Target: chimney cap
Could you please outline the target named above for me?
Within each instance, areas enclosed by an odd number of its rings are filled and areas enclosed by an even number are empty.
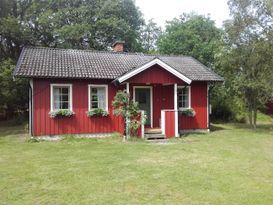
[[[115,47],[116,44],[125,44],[125,41],[118,40],[116,41],[112,44],[112,47]]]

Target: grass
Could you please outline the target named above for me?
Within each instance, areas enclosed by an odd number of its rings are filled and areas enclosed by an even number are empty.
[[[272,204],[273,200],[273,118],[263,118],[263,122],[256,131],[247,129],[247,125],[237,124],[214,124],[212,133],[206,134],[190,134],[179,139],[173,139],[168,143],[164,144],[154,143],[138,140],[134,140],[123,143],[121,138],[115,137],[104,139],[80,139],[70,138],[57,142],[46,142],[30,143],[22,126],[0,126],[0,204],[131,204],[185,204],[189,205],[204,204],[225,204],[229,205],[236,204]]]

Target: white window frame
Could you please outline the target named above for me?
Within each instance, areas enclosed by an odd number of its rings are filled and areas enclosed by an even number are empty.
[[[68,110],[73,111],[73,102],[72,91],[73,93],[72,88],[72,84],[61,84],[57,83],[55,84],[50,84],[50,100],[51,112],[60,110],[62,109],[54,109],[54,95],[53,91],[54,87],[68,87],[69,89],[69,106]]]
[[[106,84],[89,84],[88,87],[88,111],[89,111],[93,110],[94,108],[92,110],[91,106],[91,89],[92,87],[99,88],[105,88],[105,111],[109,112],[108,111],[108,85]]]
[[[191,107],[191,86],[177,86],[177,94],[176,92],[177,96],[177,108],[179,109],[183,109],[181,110],[186,109],[190,109]],[[188,95],[190,96],[188,96],[189,106],[184,108],[180,107],[182,108],[178,107],[179,106],[178,99],[178,89],[182,89],[186,87],[188,87],[189,91]]]

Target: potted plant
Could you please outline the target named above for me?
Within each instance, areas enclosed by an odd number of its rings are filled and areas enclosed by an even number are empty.
[[[184,115],[190,117],[195,117],[196,113],[194,109],[192,108],[187,108],[185,109],[184,107],[183,109],[179,109],[179,113],[182,115]]]
[[[89,111],[86,112],[87,116],[90,117],[104,117],[108,116],[108,112],[105,110],[101,108],[96,108],[94,109],[93,109]]]
[[[62,117],[70,117],[76,114],[72,111],[67,109],[62,109],[58,110],[49,112],[49,114],[51,118]]]

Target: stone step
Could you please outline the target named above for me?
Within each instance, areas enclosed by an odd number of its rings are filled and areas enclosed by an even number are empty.
[[[165,135],[161,134],[146,134],[144,135],[145,139],[151,140],[154,139],[165,139],[166,138]]]
[[[145,134],[162,134],[162,130],[159,128],[145,128]]]

